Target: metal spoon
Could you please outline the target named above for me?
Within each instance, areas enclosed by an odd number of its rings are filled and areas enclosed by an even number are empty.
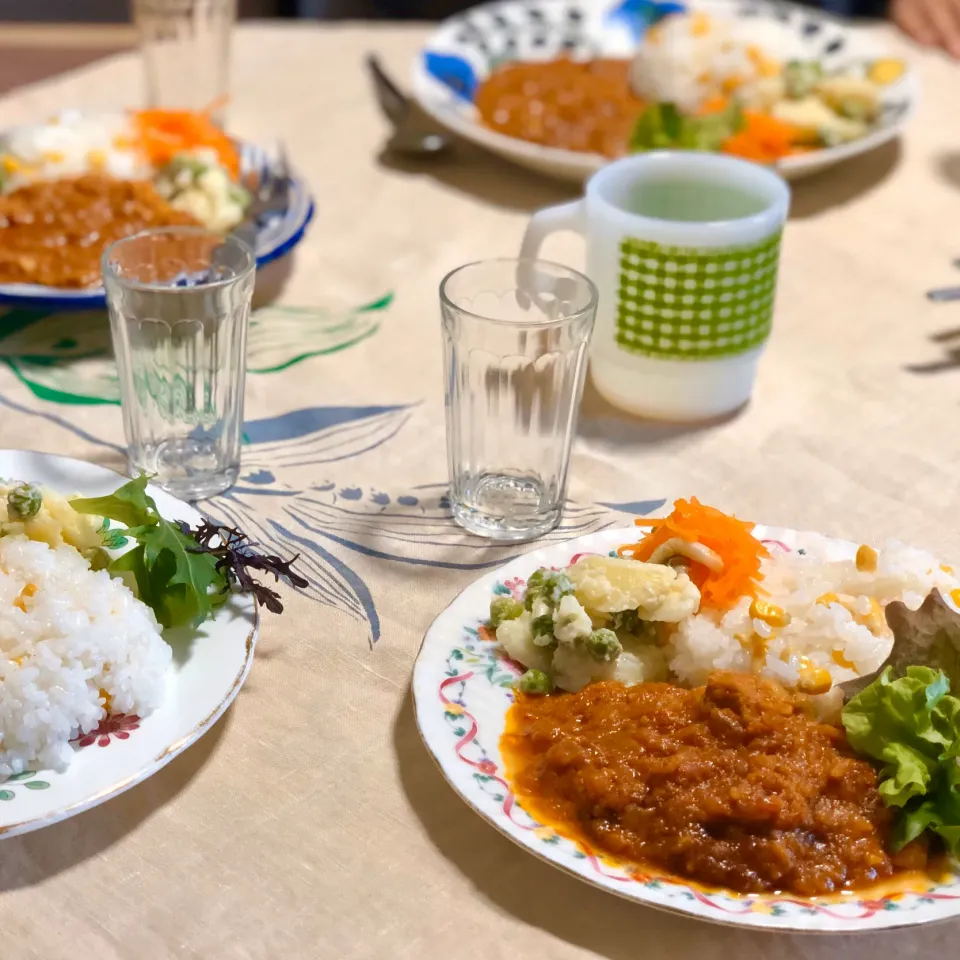
[[[404,95],[383,69],[376,54],[369,54],[365,60],[372,78],[377,99],[384,116],[392,123],[394,130],[387,144],[388,149],[396,153],[416,156],[435,155],[446,149],[451,144],[451,138],[413,101]]]

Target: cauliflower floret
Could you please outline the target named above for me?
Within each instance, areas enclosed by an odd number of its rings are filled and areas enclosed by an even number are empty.
[[[582,605],[600,613],[612,613],[635,609],[642,619],[668,622],[678,622],[697,611],[700,600],[700,592],[686,574],[666,565],[645,563],[629,559],[588,555],[568,569],[567,573],[575,587],[577,599]]]
[[[814,95],[800,100],[786,100],[775,104],[771,112],[775,118],[799,128],[800,140],[809,144],[849,142],[863,136],[867,130],[867,124],[839,116],[822,100]]]
[[[553,633],[557,640],[566,643],[573,644],[577,639],[589,636],[593,629],[591,618],[573,594],[562,597],[553,615],[554,625]]]
[[[664,681],[669,676],[665,656],[659,648],[632,643],[629,650],[625,649],[614,659],[609,661],[597,660],[587,653],[583,644],[570,645],[562,644],[555,651],[553,660],[554,682],[560,688],[574,693],[593,681],[616,680],[628,686],[646,682]]]
[[[817,93],[832,109],[853,120],[874,121],[881,111],[879,91],[875,85],[865,78],[848,75],[827,77],[818,84]]]
[[[538,599],[533,602],[531,610],[532,618],[535,619],[550,614],[551,610],[550,605],[544,600]]]
[[[502,622],[496,631],[497,641],[509,657],[529,668],[550,672],[552,659],[550,648],[538,646],[534,641],[532,622],[533,618],[530,612],[524,612],[520,617]]]
[[[209,228],[214,218],[214,205],[211,197],[199,189],[189,188],[173,197],[170,204],[174,209],[189,214]]]

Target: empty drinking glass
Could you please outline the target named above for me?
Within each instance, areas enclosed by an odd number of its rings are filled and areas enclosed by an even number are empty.
[[[247,329],[254,281],[255,259],[249,247],[240,240],[189,227],[171,227],[144,232],[110,245],[103,255],[103,269],[119,380],[130,471],[155,475],[155,482],[175,495],[191,500],[212,496],[232,486],[238,476],[243,412]]]
[[[230,37],[237,14],[237,0],[133,0],[133,15],[139,30],[146,82],[147,105],[153,107],[183,109],[209,109],[213,118],[222,123],[228,90]]]
[[[597,302],[597,289],[588,278],[569,268],[543,261],[505,259],[471,263],[449,273],[439,285],[445,350],[447,440],[453,516],[468,531],[496,540],[528,540],[547,532],[559,523],[566,494],[569,457],[577,420]]]

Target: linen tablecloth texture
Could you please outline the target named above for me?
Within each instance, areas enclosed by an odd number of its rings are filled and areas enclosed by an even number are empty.
[[[297,255],[263,279],[292,310],[265,311],[251,346],[244,475],[236,494],[210,506],[278,549],[301,552],[313,586],[308,597],[289,596],[283,617],[266,616],[253,670],[235,705],[206,737],[154,777],[107,805],[44,831],[0,842],[0,952],[5,958],[364,958],[644,958],[868,960],[878,952],[904,959],[947,954],[960,932],[958,923],[869,937],[787,937],[739,932],[657,912],[600,892],[524,853],[473,814],[446,785],[417,736],[409,693],[411,670],[425,628],[483,566],[517,551],[489,548],[453,527],[443,497],[446,478],[437,284],[446,271],[469,260],[516,253],[529,211],[573,194],[472,150],[416,168],[380,156],[384,129],[361,63],[375,49],[401,77],[427,31],[425,27],[321,27],[299,23],[288,27],[245,25],[237,32],[230,125],[239,134],[266,144],[279,137],[316,192],[317,218]],[[960,279],[950,264],[960,245],[960,142],[954,121],[958,70],[939,54],[912,52],[884,28],[878,28],[895,51],[915,54],[925,96],[906,140],[797,186],[783,253],[774,332],[749,409],[710,428],[677,428],[628,420],[587,392],[573,464],[567,531],[630,523],[630,503],[692,494],[749,518],[875,542],[896,536],[960,560],[960,435],[960,308],[928,304],[922,291]],[[0,410],[3,446],[46,450],[122,467],[122,432],[102,313],[68,320],[15,311],[0,320]],[[0,100],[0,127],[46,115],[62,106],[121,107],[139,103],[140,65],[134,55],[123,55]],[[581,266],[584,254],[576,238],[553,238],[545,254]]]

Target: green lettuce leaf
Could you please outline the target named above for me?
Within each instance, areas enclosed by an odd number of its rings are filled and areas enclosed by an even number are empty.
[[[960,856],[960,762],[951,757],[938,771],[934,786],[928,799],[914,801],[905,808],[896,825],[892,840],[894,849],[898,850],[919,836],[928,829],[939,835],[950,853],[955,857]]]
[[[845,705],[842,718],[849,742],[855,750],[882,763],[879,791],[886,804],[900,809],[892,840],[897,850],[929,830],[940,836],[952,854],[960,854],[960,699],[950,695],[950,680],[942,671],[920,666],[909,666],[904,677],[896,678],[890,666],[869,686]]]
[[[129,528],[155,524],[159,518],[155,503],[146,492],[147,476],[142,475],[136,479],[130,481],[117,489],[113,494],[96,498],[80,498],[71,500],[70,504],[77,513],[92,515],[110,519],[122,523]]]
[[[139,599],[153,609],[159,623],[166,627],[197,626],[210,616],[226,597],[228,585],[226,575],[217,568],[217,556],[199,549],[196,541],[176,523],[165,520],[157,510],[155,502],[146,492],[148,477],[143,474],[105,497],[74,499],[70,504],[77,512],[105,517],[126,525],[123,535],[136,543],[131,549],[113,560],[107,568],[112,575],[133,574]],[[118,530],[102,533],[106,545],[118,541]]]
[[[719,150],[724,141],[743,128],[744,119],[741,107],[735,101],[725,110],[699,117],[683,115],[673,103],[658,103],[649,105],[636,121],[630,140],[630,151],[635,152],[671,148],[687,149],[711,152]]]
[[[149,575],[151,593],[156,599],[154,609],[159,621],[166,626],[175,626],[188,623],[198,625],[210,616],[226,581],[216,567],[217,558],[212,554],[198,552],[196,541],[183,533],[177,525],[162,520],[154,527],[146,529],[138,538],[142,546],[144,563]]]

